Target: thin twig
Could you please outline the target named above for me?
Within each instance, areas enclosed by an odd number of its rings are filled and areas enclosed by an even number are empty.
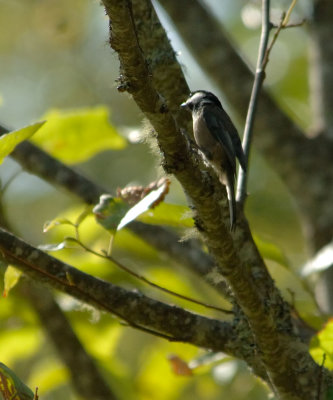
[[[297,0],[293,0],[287,12],[283,12],[281,16],[281,20],[273,37],[271,42],[266,51],[264,59],[262,63],[262,69],[265,70],[269,60],[269,56],[274,45],[281,31],[282,30],[287,28],[291,26],[292,25],[288,25],[288,22],[290,18],[291,13],[296,4]]]
[[[304,25],[307,21],[306,17],[305,19],[304,17],[301,21],[284,25],[282,27],[283,31],[285,29],[299,27]],[[278,28],[280,24],[276,25],[277,24],[272,24],[272,28]]]
[[[249,155],[253,132],[253,126],[260,90],[265,77],[265,73],[262,66],[268,44],[269,35],[271,27],[270,20],[270,0],[262,0],[262,26],[256,72],[252,89],[247,115],[245,125],[243,139],[243,147],[246,159],[246,163],[248,166]],[[247,195],[246,190],[248,173],[245,173],[240,167],[238,174],[238,176],[236,200],[243,206]]]
[[[262,62],[262,69],[265,70],[269,60],[269,56],[274,45],[280,33],[283,28],[285,19],[285,13],[282,13],[280,22],[273,36],[272,40],[270,44],[266,49],[264,58]]]
[[[77,243],[81,247],[88,252],[94,255],[107,260],[113,263],[119,268],[132,276],[153,287],[168,294],[182,299],[202,306],[217,311],[229,314],[232,314],[233,312],[216,306],[205,303],[187,296],[178,293],[163,287],[149,280],[145,277],[135,272],[118,261],[111,256],[105,251],[104,254],[98,252],[88,247],[83,243],[75,238],[67,238],[67,240],[73,241]]]
[[[22,173],[22,169],[19,169],[5,182],[1,189],[2,195],[2,197],[5,192],[17,177]]]
[[[287,11],[285,16],[283,20],[283,24],[281,25],[286,26],[287,26],[289,20],[292,12],[297,2],[297,0],[292,0],[292,2],[290,6],[289,7],[288,11]]]
[[[268,43],[270,30],[274,27],[270,21],[270,0],[262,0],[262,27],[257,64],[256,72],[252,89],[248,110],[245,125],[243,139],[243,147],[246,159],[246,163],[248,167],[249,156],[253,133],[253,127],[259,96],[265,76],[265,70],[269,60],[269,55],[282,29],[287,28],[291,13],[296,4],[297,0],[293,0],[286,13],[282,13],[281,20],[269,46]],[[243,207],[247,196],[247,181],[248,171],[246,174],[240,167],[238,174],[237,190],[236,199]]]
[[[147,284],[164,292],[168,294],[179,298],[202,306],[206,308],[212,309],[217,311],[229,314],[233,314],[233,312],[229,310],[225,309],[212,305],[206,303],[178,293],[166,288],[154,283],[143,276],[134,272],[110,256],[106,256],[106,258],[123,270],[134,276]]]

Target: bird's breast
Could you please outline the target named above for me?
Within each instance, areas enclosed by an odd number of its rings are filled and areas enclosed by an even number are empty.
[[[217,144],[215,139],[208,129],[204,119],[202,111],[198,111],[193,117],[193,131],[195,140],[198,146],[205,154],[213,151]]]
[[[194,136],[196,143],[200,149],[205,155],[212,165],[221,167],[223,168],[228,162],[226,153],[223,147],[215,138],[211,133],[206,124],[201,112],[199,111],[193,119],[193,130]]]

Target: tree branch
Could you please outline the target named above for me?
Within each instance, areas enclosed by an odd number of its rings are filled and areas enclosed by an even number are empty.
[[[274,100],[267,92],[263,90],[258,106],[255,145],[274,167],[288,187],[299,207],[302,213],[305,230],[310,244],[317,250],[330,241],[333,223],[333,214],[330,209],[333,201],[333,186],[329,182],[333,182],[333,168],[326,168],[331,162],[333,151],[333,142],[323,135],[319,135],[314,138],[307,138],[297,125],[285,114],[281,110]],[[227,97],[233,107],[240,115],[246,116],[253,78],[252,72],[238,53],[218,21],[197,0],[193,0],[184,7],[179,7],[178,0],[158,0],[171,18],[186,44],[200,65],[214,81],[217,86]]]
[[[210,285],[217,290],[225,297],[230,298],[223,276],[217,269],[213,260],[208,254],[202,251],[201,246],[193,241],[180,242],[180,238],[175,234],[162,227],[152,226],[135,221],[126,226],[126,228],[137,234],[144,240],[159,250],[164,252],[175,261],[183,265],[191,271],[200,276]],[[57,160],[29,142],[23,142],[11,153],[11,157],[20,163],[21,167],[53,185],[66,189],[70,193],[74,194],[84,202],[88,204],[96,204],[102,194],[108,193],[107,189],[99,186],[76,171]],[[10,131],[0,125],[0,134],[4,134]]]
[[[233,301],[232,295],[228,289],[224,278],[216,266],[215,262],[210,255],[202,251],[197,241],[192,239],[181,242],[179,237],[171,231],[156,225],[147,225],[137,221],[133,221],[129,226],[130,230],[142,238],[148,243],[161,252],[175,260],[190,271],[195,273],[206,281],[211,287],[215,288],[218,292],[229,300]]]
[[[164,28],[160,23],[159,19],[152,4],[151,0],[132,0],[133,18],[136,28],[138,42],[149,67],[154,85],[165,100],[168,107],[179,125],[185,126],[189,129],[192,124],[192,122],[188,112],[179,106],[184,100],[184,94],[191,92],[184,77],[180,66],[177,60],[175,52],[170,43]],[[167,80],[164,74],[167,67]]]
[[[170,340],[187,342],[202,347],[210,348],[217,351],[233,352],[235,338],[230,324],[194,314],[179,307],[171,306],[148,297],[136,291],[130,291],[99,279],[80,271],[32,246],[8,232],[0,227],[0,250],[2,260],[16,266],[35,281],[43,283],[70,295],[101,310],[106,311],[117,316],[131,325],[147,328],[153,331],[164,333]]]
[[[73,385],[77,393],[84,399],[105,400],[114,400],[118,398],[111,390],[98,370],[94,361],[87,353],[85,349],[74,332],[69,322],[49,291],[42,287],[24,285],[24,294],[29,299],[45,329],[57,350],[58,354],[70,372]]]
[[[28,172],[30,172],[44,180],[52,184],[63,187],[80,198],[85,202],[89,204],[96,204],[101,194],[106,193],[106,190],[91,181],[72,169],[46,153],[28,141],[24,141],[17,146],[10,155],[16,161]],[[0,126],[0,135],[7,134],[10,130],[1,125]]]
[[[242,215],[233,239],[229,234],[225,190],[218,183],[216,178],[208,179],[194,161],[194,155],[188,152],[188,147],[170,112],[163,104],[151,78],[150,72],[139,44],[130,1],[126,0],[117,1],[103,0],[111,22],[110,31],[110,43],[119,56],[122,74],[126,80],[126,88],[153,126],[159,145],[164,157],[164,166],[167,172],[172,172],[178,178],[196,210],[196,223],[210,251],[217,261],[222,273],[228,280],[237,300],[248,320],[261,353],[262,359],[272,382],[282,396],[295,399],[304,398],[314,386],[314,375],[319,367],[312,360],[304,346],[297,350],[289,345],[298,341],[292,332],[289,308],[277,291],[255,246],[246,222]],[[300,372],[304,370],[304,362],[312,372],[307,377],[307,382],[299,380]],[[247,242],[246,250],[238,245],[237,237]],[[249,263],[250,258],[255,263]],[[287,342],[284,335],[288,336]]]
[[[270,0],[262,0],[262,28],[257,63],[256,71],[247,113],[243,137],[243,146],[247,167],[250,153],[250,148],[252,140],[254,123],[260,91],[265,77],[265,72],[264,59],[266,54],[271,26],[270,25]],[[247,195],[247,185],[248,167],[246,173],[241,167],[238,172],[237,188],[236,195],[236,200],[244,207],[245,200]]]

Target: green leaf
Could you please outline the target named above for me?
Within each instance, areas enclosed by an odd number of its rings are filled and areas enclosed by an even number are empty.
[[[102,195],[100,198],[100,202],[93,208],[93,212],[95,215],[97,222],[113,234],[116,232],[119,225],[121,221],[125,216],[127,212],[131,209],[130,205],[120,198],[107,195]]]
[[[63,241],[59,243],[43,244],[38,246],[38,250],[39,249],[46,252],[59,251],[68,248],[72,248],[74,244],[75,245],[75,249],[80,243],[77,238],[71,237],[65,237]]]
[[[289,267],[289,263],[286,257],[280,248],[271,242],[265,241],[256,236],[254,236],[254,241],[257,246],[262,257],[269,260],[274,261],[281,265],[285,267]]]
[[[98,222],[108,230],[114,233],[118,231],[147,211],[160,208],[163,203],[160,202],[164,199],[169,183],[166,181],[156,189],[151,191],[132,207],[122,199],[110,196],[111,195],[102,195],[100,198],[100,202],[94,207],[93,212],[95,215]],[[170,208],[159,214],[159,221],[154,223],[161,223],[162,215],[163,215],[164,220],[169,220],[171,215],[167,216],[164,213],[171,212]],[[180,215],[178,215],[178,220],[180,219]],[[173,212],[176,212],[173,207]]]
[[[46,221],[43,226],[43,232],[45,233],[57,226],[64,225],[69,225],[74,226],[76,225],[69,220],[65,218],[58,218],[50,221]]]
[[[179,227],[194,227],[194,222],[192,217],[190,217],[191,210],[186,206],[167,203],[162,202],[156,208],[148,210],[139,217],[138,220],[150,224],[166,225],[170,226]]]
[[[117,229],[118,230],[122,229],[122,228],[148,210],[158,209],[162,205],[161,200],[163,200],[167,189],[169,184],[166,180],[161,186],[156,189],[151,191],[142,199],[129,210],[121,221]]]
[[[322,330],[317,333],[317,335],[312,338],[310,345],[310,354],[320,366],[323,362],[323,358],[325,354],[325,361],[324,366],[329,369],[333,371],[333,319],[330,319]]]
[[[22,274],[22,272],[16,268],[10,265],[9,265],[6,270],[5,274],[4,275],[4,297],[6,297],[11,289],[17,284]]]
[[[27,386],[19,379],[15,373],[4,364],[0,362],[0,395],[2,392],[4,399],[27,400],[34,400],[34,394],[31,389]]]
[[[92,209],[93,207],[91,205],[87,205],[84,210],[79,214],[75,221],[75,226],[80,226],[87,217],[92,215]]]
[[[3,135],[1,135],[0,140],[0,164],[2,163],[4,158],[10,154],[18,144],[25,140],[29,138],[45,124],[45,120],[41,122],[38,122],[34,124],[30,125],[19,130],[13,131]]]
[[[122,149],[126,146],[126,140],[119,135],[116,130],[109,122],[109,114],[106,107],[102,106],[92,109],[84,109],[69,111],[64,111],[54,110],[44,115],[48,122],[33,139],[33,142],[55,157],[67,163],[75,163],[85,161],[93,156],[102,150],[113,149],[117,150]]]
[[[53,391],[55,391],[69,382],[70,378],[68,369],[55,357],[49,354],[46,358],[40,358],[36,360],[31,367],[30,380],[32,382],[38,382],[39,390],[39,399],[42,400],[46,398],[50,398],[55,397],[49,394]],[[68,397],[64,396],[62,398],[68,399]]]

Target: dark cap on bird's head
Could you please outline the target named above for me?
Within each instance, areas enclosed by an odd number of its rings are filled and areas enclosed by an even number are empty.
[[[203,105],[212,104],[217,106],[221,108],[223,108],[219,100],[213,93],[203,90],[199,90],[191,92],[187,100],[181,104],[181,107],[186,107],[190,109],[191,111],[196,109],[202,106]]]

